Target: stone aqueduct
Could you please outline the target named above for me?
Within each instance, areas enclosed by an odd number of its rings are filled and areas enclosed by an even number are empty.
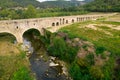
[[[54,32],[58,30],[60,28],[66,25],[73,24],[71,23],[79,22],[87,20],[95,20],[99,18],[114,15],[112,14],[100,14],[102,15],[98,14],[100,15],[84,15],[72,16],[56,17],[43,18],[29,19],[12,20],[6,20],[0,21],[0,33],[9,33],[15,36],[18,43],[22,43],[23,41],[23,36],[24,32],[30,29],[37,29],[41,34],[41,35],[45,34],[43,32],[43,28],[48,30],[52,32]]]

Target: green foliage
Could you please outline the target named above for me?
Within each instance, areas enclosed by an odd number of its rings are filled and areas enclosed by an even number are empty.
[[[115,70],[114,75],[114,79],[116,80],[120,80],[120,67],[118,66],[119,67]]]
[[[88,67],[92,65],[94,65],[95,61],[94,60],[94,54],[91,53],[89,54],[84,58],[77,58],[77,64],[82,67]]]
[[[103,71],[104,76],[104,80],[112,80],[113,79],[113,75],[115,64],[115,59],[112,57],[110,57],[110,58],[105,64],[102,69]]]
[[[8,56],[0,56],[0,80],[34,80],[32,79],[28,79],[31,78],[31,73],[30,75],[31,72],[29,70],[28,63],[26,59],[25,58],[21,58],[21,57],[22,56],[18,55],[17,56],[13,54],[14,55]],[[27,78],[28,77],[30,78]]]
[[[0,12],[0,17],[8,17],[10,13],[8,9],[5,9]]]
[[[22,58],[25,58],[26,57],[26,53],[23,51],[22,50],[19,56]]]
[[[21,7],[25,7],[29,5],[30,4],[31,4],[37,7],[37,5],[38,7],[40,3],[38,1],[34,0],[0,0],[0,6],[3,8],[8,8]]]
[[[1,63],[0,66],[0,79],[4,74],[3,65]]]
[[[106,49],[103,47],[102,46],[98,46],[96,49],[96,54],[102,54]]]
[[[36,18],[37,17],[37,13],[35,7],[31,5],[30,4],[27,8],[27,10],[23,13],[23,17],[26,18]]]
[[[94,65],[95,61],[94,59],[94,55],[95,54],[91,53],[86,56],[86,60],[88,65]]]
[[[45,30],[44,32],[44,36],[40,36],[41,41],[44,43],[46,48],[48,48],[49,45],[51,40],[51,37],[55,35],[53,34],[49,31]]]
[[[90,73],[94,79],[95,78],[97,80],[102,80],[104,76],[104,75],[100,67],[98,66],[92,66],[90,69]]]
[[[30,76],[29,72],[30,73],[28,69],[25,67],[21,67],[15,72],[14,73],[11,79],[9,80],[32,80],[34,79]]]
[[[73,78],[75,80],[80,80],[82,75],[80,71],[79,65],[78,65],[74,63],[72,64],[71,64],[69,72]]]
[[[32,18],[47,17],[64,16],[68,16],[75,15],[85,14],[89,12],[82,10],[79,11],[79,9],[77,9],[74,11],[71,9],[67,9],[65,10],[61,8],[62,9],[57,8],[53,9],[55,8],[51,9],[37,9],[31,5],[29,6],[28,6],[27,10],[25,9],[26,10],[22,9],[24,10],[20,9],[15,10],[13,9],[2,9],[0,13],[0,18],[1,20],[8,19],[6,20],[11,19],[19,19]]]
[[[120,22],[108,21],[101,21],[102,23],[115,25],[120,25]]]
[[[77,64],[81,67],[87,67],[88,65],[85,59],[83,58],[84,59],[80,58],[82,59],[78,58],[80,59],[77,58]]]
[[[120,37],[119,37],[120,33],[119,33],[119,30],[115,30],[115,29],[107,28],[107,26],[99,26],[99,24],[103,24],[104,25],[105,24],[105,25],[108,24],[108,25],[111,25],[111,26],[116,27],[116,26],[119,26],[119,22],[111,22],[111,21],[90,21],[89,23],[87,20],[86,22],[80,22],[80,23],[73,24],[74,25],[67,26],[63,28],[59,31],[67,33],[69,37],[70,36],[70,38],[75,38],[75,37],[78,37],[80,38],[83,37],[83,40],[85,38],[87,40],[94,43],[96,49],[96,54],[100,54],[101,55],[101,60],[103,60],[104,62],[103,65],[99,65],[98,66],[94,64],[95,63],[95,60],[94,57],[96,57],[93,54],[91,54],[82,59],[82,58],[79,59],[79,58],[75,59],[75,62],[71,64],[69,69],[70,70],[70,73],[74,80],[76,80],[76,78],[75,79],[76,75],[75,75],[78,72],[74,73],[75,71],[78,71],[79,72],[80,79],[77,80],[113,80],[113,79],[119,80],[119,69],[118,72],[116,72],[116,73],[114,71],[115,70],[115,64],[116,62],[115,62],[115,57],[118,57],[120,55],[120,50],[119,47],[120,47],[119,43],[120,44]],[[98,27],[99,26],[100,29],[102,29],[103,31],[99,31],[99,30],[93,30],[88,28],[82,28],[83,26],[86,26],[90,24],[95,24],[98,25],[98,26],[95,26],[95,27]],[[103,31],[107,31],[114,35],[113,36],[106,34]],[[109,51],[111,53],[109,56],[108,55],[104,53],[106,50]],[[84,79],[85,76],[86,74],[88,77],[87,79]],[[77,64],[76,70],[74,70],[75,68],[74,67]],[[84,49],[86,49],[86,45],[85,46],[83,46]],[[107,61],[108,58],[110,59]],[[80,67],[78,68],[78,66]],[[74,70],[73,72],[72,70]],[[78,71],[79,69],[80,71]],[[74,27],[74,28],[73,28]],[[97,56],[97,55],[96,55]],[[114,74],[115,73],[115,74]],[[74,74],[74,75],[73,74]],[[116,74],[116,75],[115,75]],[[83,78],[83,79],[82,79]]]
[[[115,11],[120,12],[120,7],[117,6],[120,6],[120,0],[94,0],[94,1],[85,5],[84,8],[89,11],[100,12],[114,12]],[[99,4],[101,5],[98,5]]]
[[[78,48],[77,47],[75,48],[71,46],[68,46],[65,41],[61,38],[60,37],[57,37],[53,38],[53,40],[51,44],[53,44],[49,46],[48,49],[49,54],[54,56],[58,57],[63,60],[70,63],[73,62],[78,51]]]
[[[78,51],[78,48],[76,47],[67,46],[67,50],[65,55],[63,56],[63,60],[64,60],[70,63],[74,61]]]
[[[48,50],[50,53],[51,54],[54,56],[56,56],[62,58],[63,57],[65,53],[67,48],[66,49],[66,44],[63,39],[62,39],[59,37],[55,37],[53,40],[53,46],[50,46],[48,49]]]
[[[19,19],[23,18],[23,11],[21,10],[14,10],[10,9],[12,10],[8,9],[5,9],[1,10],[0,14],[0,18],[1,20],[8,19]]]
[[[86,67],[82,67],[82,68],[75,62],[77,61],[74,62],[70,65],[69,72],[73,79],[74,80],[94,80],[92,79],[91,78],[89,72],[88,74],[88,69]]]

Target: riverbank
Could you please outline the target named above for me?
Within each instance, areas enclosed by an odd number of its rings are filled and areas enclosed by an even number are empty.
[[[33,77],[33,75],[30,70],[29,65],[30,65],[28,60],[26,59],[25,54],[24,52],[20,50],[18,45],[11,42],[15,42],[13,40],[14,38],[10,35],[6,35],[8,36],[0,36],[0,80],[23,80],[28,79],[26,80],[31,80],[35,79]]]

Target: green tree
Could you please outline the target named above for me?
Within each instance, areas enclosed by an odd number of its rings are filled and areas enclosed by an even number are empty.
[[[9,14],[10,16],[10,11],[7,9],[3,9],[0,13],[0,17],[4,19],[7,18],[8,18]]]
[[[65,41],[61,38],[57,37],[56,36],[53,40],[53,45],[52,46],[50,45],[48,49],[48,51],[49,51],[51,55],[59,57],[60,57],[62,60],[65,55],[66,51],[66,49],[67,49]]]
[[[23,18],[36,18],[37,17],[37,13],[35,7],[31,5],[30,4],[27,8],[27,9],[23,14]]]

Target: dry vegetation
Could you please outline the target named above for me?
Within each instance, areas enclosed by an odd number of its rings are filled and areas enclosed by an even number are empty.
[[[6,34],[8,35],[5,35],[1,34],[0,37],[0,80],[32,80],[29,78],[31,78],[30,76],[29,63],[25,57],[25,53],[19,49],[18,45],[16,44],[11,43],[13,42],[14,38],[13,36]]]

